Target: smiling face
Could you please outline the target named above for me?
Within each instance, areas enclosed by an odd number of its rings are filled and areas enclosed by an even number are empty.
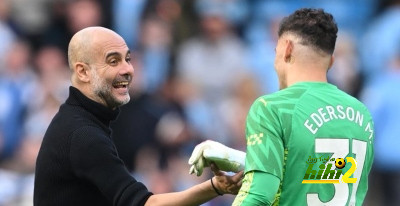
[[[110,108],[114,108],[121,105],[128,103],[130,99],[129,92],[129,84],[131,83],[133,75],[133,69],[131,62],[130,51],[122,38],[118,36],[112,36],[103,35],[99,40],[94,42],[93,48],[95,52],[93,62],[89,64],[90,70],[91,91],[95,98],[101,103]]]
[[[132,80],[134,70],[131,61],[130,52],[124,40],[119,35],[112,31],[105,28],[97,27],[90,27],[77,33],[71,40],[68,53],[70,66],[73,71],[72,80],[73,86],[77,87],[84,94],[91,99],[113,109],[130,101],[129,90],[129,86]]]

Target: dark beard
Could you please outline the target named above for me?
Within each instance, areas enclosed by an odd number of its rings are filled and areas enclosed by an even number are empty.
[[[97,96],[104,101],[107,107],[111,109],[115,109],[115,108],[124,104],[128,102],[123,101],[119,101],[119,100],[113,97],[112,90],[112,86],[109,84],[107,84],[107,81],[103,79],[100,79],[97,73],[94,74],[96,80],[95,81],[95,86],[94,91]],[[125,76],[118,78],[113,81],[113,83],[119,81],[130,81],[131,76],[126,75]],[[97,86],[100,85],[102,86]]]

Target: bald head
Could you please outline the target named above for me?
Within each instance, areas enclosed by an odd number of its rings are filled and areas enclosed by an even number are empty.
[[[86,96],[93,100],[111,108],[115,108],[120,105],[127,103],[130,99],[128,91],[128,87],[132,80],[134,70],[130,62],[130,52],[123,38],[113,31],[102,27],[88,27],[77,32],[72,38],[69,44],[68,53],[69,66],[72,71],[71,80],[72,85],[79,90]]]
[[[98,45],[98,42],[106,39],[108,37],[119,38],[123,39],[118,34],[111,30],[103,27],[89,27],[79,31],[71,38],[68,49],[68,60],[70,69],[73,71],[74,66],[77,62],[81,62],[89,64],[91,63],[95,57],[97,50],[96,45]]]

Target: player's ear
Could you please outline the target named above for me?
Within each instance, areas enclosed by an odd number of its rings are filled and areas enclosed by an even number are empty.
[[[74,69],[77,77],[81,82],[85,82],[86,83],[90,81],[90,68],[88,64],[81,62],[76,62],[74,66]]]
[[[294,59],[293,54],[292,56],[293,52],[293,41],[292,41],[288,39],[285,42],[285,49],[284,58],[285,62],[290,63],[292,63]]]

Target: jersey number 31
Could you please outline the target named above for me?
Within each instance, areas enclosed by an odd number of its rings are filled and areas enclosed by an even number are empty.
[[[322,202],[319,198],[317,193],[311,193],[307,194],[307,205],[313,206],[316,205],[324,205],[329,206],[346,205],[347,201],[349,206],[356,205],[356,194],[364,164],[366,154],[367,142],[354,139],[353,138],[351,152],[355,155],[357,163],[357,168],[353,175],[358,181],[355,183],[353,183],[352,191],[349,191],[349,187],[347,183],[333,184],[335,188],[334,195],[330,201],[326,202]],[[349,153],[351,140],[347,139],[318,138],[315,141],[315,153],[332,153],[332,158],[342,158],[346,157]]]

